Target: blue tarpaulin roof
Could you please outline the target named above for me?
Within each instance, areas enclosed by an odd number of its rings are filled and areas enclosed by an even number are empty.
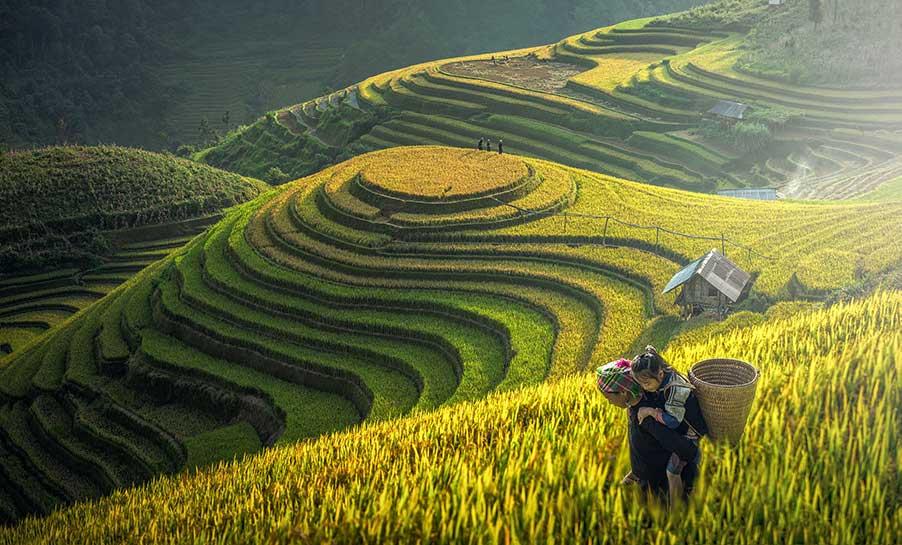
[[[662,293],[667,293],[683,284],[689,280],[697,270],[701,262],[708,256],[704,256],[691,263],[673,276],[664,289]]]

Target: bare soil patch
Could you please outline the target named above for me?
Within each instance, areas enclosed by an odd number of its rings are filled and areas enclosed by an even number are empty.
[[[549,61],[542,61],[532,56],[510,58],[498,57],[495,61],[489,60],[454,62],[442,66],[442,70],[449,74],[460,76],[476,78],[545,92],[558,93],[565,87],[568,80],[575,75],[585,71],[583,67],[568,63]]]

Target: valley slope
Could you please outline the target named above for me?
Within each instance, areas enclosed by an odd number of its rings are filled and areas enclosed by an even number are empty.
[[[526,157],[441,147],[412,147],[370,153],[271,191],[229,212],[222,221],[177,252],[146,269],[24,351],[14,354],[0,371],[0,469],[11,485],[0,491],[0,505],[8,520],[29,513],[45,513],[74,500],[90,498],[166,473],[341,430],[361,422],[377,422],[481,398],[489,394],[574,376],[632,350],[650,334],[667,339],[679,323],[676,306],[660,290],[681,267],[717,245],[757,279],[748,298],[752,310],[801,295],[826,293],[898,273],[902,250],[894,234],[902,228],[902,204],[761,203],[653,187]]]

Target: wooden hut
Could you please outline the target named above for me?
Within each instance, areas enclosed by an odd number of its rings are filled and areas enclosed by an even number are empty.
[[[734,124],[745,119],[745,114],[748,109],[748,105],[737,102],[723,100],[719,100],[706,114],[707,117],[717,119],[726,124]]]
[[[740,269],[727,258],[715,250],[712,250],[705,255],[691,263],[673,276],[662,292],[668,293],[681,286],[682,289],[674,302],[682,308],[682,316],[687,317],[705,312],[712,312],[722,317],[728,310],[730,306],[741,299],[749,283],[750,275]]]

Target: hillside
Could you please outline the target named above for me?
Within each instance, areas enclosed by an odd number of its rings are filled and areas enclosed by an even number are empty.
[[[810,0],[789,0],[781,8],[768,8],[765,3],[754,0],[722,0],[678,14],[661,18],[665,23],[703,29],[713,26],[730,26],[751,28],[745,50],[737,61],[738,67],[752,74],[796,84],[811,85],[887,88],[898,88],[902,80],[902,60],[897,53],[902,47],[902,8],[898,2],[879,0],[855,0],[843,2],[820,0],[816,17]]]
[[[15,352],[102,297],[144,267],[165,256],[217,220],[224,208],[249,200],[269,187],[261,182],[177,158],[130,149],[110,147],[87,148],[65,147],[3,154],[0,158],[0,199],[5,205],[0,212],[0,347],[0,362],[9,350]]]
[[[10,357],[0,371],[0,468],[12,485],[0,491],[0,510],[6,519],[46,512],[77,499],[92,498],[157,475],[336,431],[362,422],[377,422],[575,375],[629,351],[651,335],[667,339],[679,323],[671,297],[659,294],[667,280],[682,266],[717,245],[757,279],[742,308],[759,312],[778,301],[877,284],[901,267],[902,249],[894,238],[902,223],[902,203],[816,204],[751,202],[651,187],[524,157],[439,147],[393,149],[365,155],[270,192],[229,212],[219,224],[174,254],[154,264],[39,342]]]
[[[253,121],[268,110],[318,96],[326,89],[343,87],[376,72],[450,55],[467,54],[551,40],[559,36],[619,20],[686,9],[704,0],[566,0],[512,0],[500,3],[395,0],[375,2],[262,0],[250,3],[233,0],[132,0],[124,4],[102,0],[79,4],[55,0],[38,0],[27,3],[0,0],[0,149],[66,143],[93,144],[108,143],[174,151],[181,145],[205,144],[238,125]]]
[[[39,342],[43,335],[78,312],[88,307],[141,270],[186,244],[192,238],[217,221],[221,215],[215,215],[134,229],[105,232],[104,237],[110,238],[110,248],[104,247],[104,256],[93,256],[90,263],[80,265],[71,263],[63,268],[52,267],[41,272],[4,274],[0,282],[0,346],[4,347],[0,354],[0,364],[9,354],[24,349],[30,342]]]
[[[113,147],[53,147],[22,152],[10,152],[0,155],[0,201],[12,204],[0,210],[0,259],[4,263],[1,273],[8,273],[16,268],[45,266],[103,254],[109,241],[101,231],[118,230],[188,219],[207,215],[255,197],[268,187],[261,182],[177,158],[132,149]]]
[[[766,9],[763,3],[736,0],[711,4],[679,15],[635,20],[573,36],[551,45],[434,61],[377,75],[335,93],[280,110],[226,136],[220,143],[194,155],[196,160],[277,183],[308,174],[359,153],[398,145],[438,144],[472,148],[480,137],[503,139],[509,150],[637,181],[707,193],[736,188],[775,188],[782,197],[800,199],[849,199],[867,194],[902,176],[902,92],[898,86],[876,77],[893,67],[883,64],[870,66],[873,78],[854,78],[855,86],[838,75],[827,83],[797,76],[792,53],[771,54],[768,38],[778,29],[792,28],[808,37],[812,33],[795,0],[780,9]],[[719,101],[739,102],[749,107],[739,120],[707,114]],[[874,46],[874,52],[894,47],[892,31]],[[819,49],[828,58],[840,46]],[[764,61],[782,63],[779,71]],[[849,17],[837,15],[838,26]],[[837,53],[850,67],[853,61]]]
[[[605,402],[584,374],[390,422],[368,425],[314,441],[271,449],[265,453],[191,475],[168,478],[94,502],[84,503],[0,533],[0,541],[23,543],[102,543],[127,539],[135,543],[175,543],[213,541],[222,543],[369,542],[541,543],[561,538],[598,543],[647,543],[651,541],[763,543],[779,536],[804,545],[832,542],[892,545],[902,532],[902,480],[900,451],[900,367],[902,299],[897,291],[815,312],[803,313],[670,349],[666,355],[681,369],[714,353],[754,361],[763,371],[743,442],[735,449],[705,442],[702,464],[703,481],[687,506],[672,514],[644,502],[632,490],[616,485],[628,468],[623,412]]]

